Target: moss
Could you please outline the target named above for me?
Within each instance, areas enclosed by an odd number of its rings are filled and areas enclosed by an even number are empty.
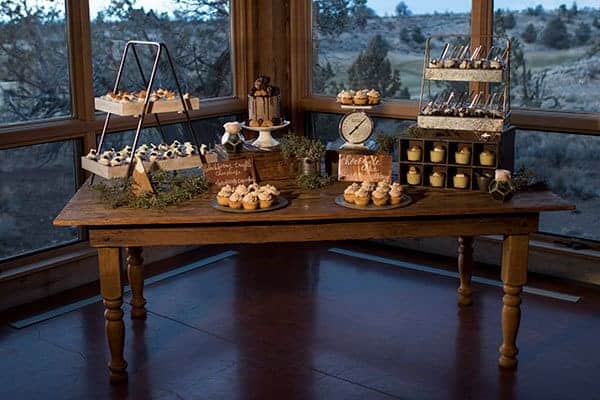
[[[323,176],[314,174],[312,175],[301,175],[297,177],[296,182],[299,188],[306,190],[320,189],[330,185],[335,182],[335,178],[327,175]]]

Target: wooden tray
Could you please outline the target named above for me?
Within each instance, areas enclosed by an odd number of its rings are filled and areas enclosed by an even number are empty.
[[[95,97],[95,106],[96,110],[110,113],[122,116],[137,116],[141,114],[143,109],[143,102],[135,102],[121,103],[109,100],[103,97]],[[152,113],[183,112],[183,107],[179,98],[178,97],[172,100],[160,100],[149,104],[148,113]],[[186,100],[187,104],[188,110],[198,110],[200,105],[200,101],[198,97],[192,97]]]
[[[213,199],[211,202],[211,206],[219,211],[232,213],[247,214],[272,211],[284,208],[289,204],[288,200],[283,197],[278,196],[276,201],[271,207],[263,209],[258,208],[255,210],[233,209],[229,207],[226,207],[218,205],[217,200]]]
[[[105,166],[96,161],[89,159],[85,157],[81,157],[81,162],[82,168],[106,179],[121,178],[126,177],[128,172],[129,164],[125,164],[117,166]],[[157,165],[159,169],[166,171],[171,171],[195,168],[201,167],[202,163],[199,155],[193,156],[181,157],[153,162],[148,161],[143,163],[147,171],[151,170],[153,163]]]
[[[480,118],[464,117],[432,116],[427,116],[419,115],[417,121],[418,127],[421,128],[432,129],[455,130],[477,131],[484,132],[502,132],[504,129],[505,119]]]
[[[501,69],[494,70],[490,69],[478,69],[438,68],[425,68],[425,79],[430,80],[462,81],[467,82],[494,82],[499,83],[503,81],[503,70]]]
[[[348,203],[344,200],[344,196],[340,195],[335,198],[335,203],[340,206],[351,209],[361,210],[368,211],[387,210],[405,207],[412,203],[412,199],[408,194],[403,194],[400,203],[396,205],[376,206],[371,202],[366,207],[362,207],[354,204]]]

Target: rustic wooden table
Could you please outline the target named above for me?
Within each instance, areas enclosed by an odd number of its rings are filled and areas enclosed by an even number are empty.
[[[125,380],[127,364],[123,355],[124,346],[123,299],[119,248],[126,248],[128,276],[132,292],[131,307],[131,318],[143,319],[147,316],[143,294],[143,271],[142,246],[261,243],[446,236],[459,237],[458,262],[460,281],[458,292],[458,304],[465,306],[471,304],[472,241],[475,235],[503,235],[502,272],[503,290],[502,327],[503,341],[500,347],[499,365],[508,369],[517,365],[516,339],[520,320],[521,291],[527,276],[529,235],[538,229],[539,213],[546,211],[574,210],[574,206],[549,192],[518,193],[510,201],[502,203],[491,200],[490,196],[482,193],[432,192],[413,193],[414,203],[405,208],[382,211],[362,211],[343,208],[334,204],[334,199],[345,187],[338,184],[320,192],[302,192],[291,190],[283,193],[291,202],[287,208],[272,212],[243,215],[225,213],[212,209],[207,199],[198,199],[164,210],[111,209],[102,204],[88,185],[84,185],[54,221],[55,226],[79,226],[88,228],[90,245],[98,248],[101,293],[105,307],[106,331],[111,357],[108,365],[112,382]]]

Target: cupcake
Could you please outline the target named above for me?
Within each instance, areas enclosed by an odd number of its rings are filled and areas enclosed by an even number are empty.
[[[243,196],[238,193],[234,193],[229,197],[228,202],[228,204],[230,208],[235,209],[241,209],[242,207],[242,200]]]
[[[98,161],[101,165],[110,166],[111,162],[111,156],[107,154],[103,154],[99,160]]]
[[[455,152],[455,160],[457,164],[460,164],[465,165],[470,163],[470,158],[471,152],[469,147],[467,146],[462,146],[458,152]]]
[[[435,145],[433,149],[433,150],[430,151],[430,156],[431,162],[438,163],[443,162],[445,157],[445,149],[443,146],[439,145]]]
[[[381,190],[379,189],[386,191],[386,192],[390,190],[390,186],[388,182],[384,181],[379,181],[376,186],[376,190]]]
[[[421,157],[422,151],[420,147],[415,145],[415,146],[410,147],[407,151],[407,157],[409,161],[421,161]]]
[[[371,182],[362,182],[360,188],[369,192],[371,192],[375,190],[376,186],[376,184]]]
[[[263,191],[258,193],[259,206],[261,209],[265,209],[271,207],[274,201],[273,196],[271,193]]]
[[[391,187],[389,193],[390,198],[390,202],[393,206],[394,205],[400,204],[403,193],[402,185],[401,187],[398,183],[394,183]]]
[[[347,203],[353,204],[355,201],[355,192],[359,190],[361,188],[355,183],[351,184],[353,185],[348,186],[345,190],[343,195],[344,199]]]
[[[368,104],[368,91],[364,90],[359,90],[355,95],[353,99],[355,105],[363,106]]]
[[[480,164],[484,166],[494,166],[495,164],[495,156],[493,152],[489,150],[483,150],[480,154],[479,156],[480,160]]]
[[[379,188],[373,192],[371,196],[373,201],[374,205],[380,207],[387,205],[389,198],[388,191]]]
[[[411,185],[419,185],[421,181],[421,176],[417,168],[413,166],[411,166],[407,174],[407,182]]]
[[[355,192],[354,196],[354,200],[355,204],[362,207],[366,207],[369,203],[370,199],[370,196],[369,191],[365,190],[362,188]]]
[[[229,205],[229,199],[232,194],[233,194],[230,186],[228,185],[222,188],[221,188],[217,195],[217,201],[218,205],[228,207]]]
[[[380,103],[380,99],[381,95],[380,94],[377,90],[373,89],[371,89],[368,93],[367,91],[368,103],[370,105],[376,105]]]
[[[247,188],[249,192],[257,192],[259,189],[259,185],[255,183],[251,183]]]
[[[457,173],[453,178],[453,184],[455,188],[462,189],[466,189],[468,186],[469,177],[463,173]]]
[[[342,91],[340,94],[340,100],[342,104],[347,105],[351,105],[353,104],[353,100],[354,94],[350,91]]]
[[[260,190],[265,191],[273,195],[274,198],[277,198],[280,194],[280,192],[275,186],[267,184],[268,185],[266,185],[258,189]]]
[[[236,188],[235,187],[234,193],[241,195],[239,196],[244,196],[249,192],[248,188],[244,185],[239,184]]]
[[[431,174],[429,178],[431,186],[439,188],[444,186],[444,174],[436,171]]]
[[[257,194],[254,192],[249,192],[243,197],[242,201],[242,205],[244,210],[255,210],[259,207],[259,202]]]

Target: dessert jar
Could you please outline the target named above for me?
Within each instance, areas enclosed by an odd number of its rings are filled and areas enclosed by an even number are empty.
[[[458,189],[466,189],[468,186],[469,181],[469,177],[466,175],[462,173],[457,173],[453,178],[453,186]]]

